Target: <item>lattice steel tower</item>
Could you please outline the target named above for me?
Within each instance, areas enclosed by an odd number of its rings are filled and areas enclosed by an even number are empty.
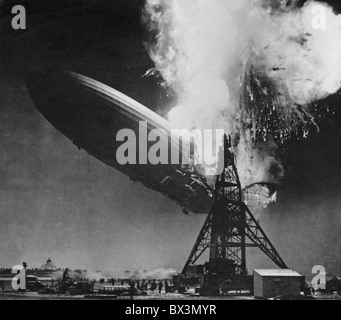
[[[246,260],[246,247],[259,247],[279,268],[288,268],[262,229],[259,224],[243,201],[243,193],[235,164],[235,158],[233,154],[230,150],[231,146],[231,141],[225,138],[224,149],[224,171],[218,178],[216,182],[215,195],[215,203],[204,224],[183,270],[182,273],[186,274],[189,266],[194,265],[207,249],[209,252],[209,260],[206,265],[209,273],[229,277],[236,275],[247,275]]]

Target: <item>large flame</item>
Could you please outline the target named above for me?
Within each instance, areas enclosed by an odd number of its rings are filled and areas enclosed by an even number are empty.
[[[155,41],[150,46],[150,54],[167,85],[176,93],[178,105],[169,113],[169,118],[174,128],[201,129],[223,129],[234,138],[234,146],[240,178],[244,187],[258,182],[279,183],[284,173],[276,149],[276,143],[281,142],[293,133],[306,136],[310,124],[314,123],[314,118],[309,112],[309,104],[336,92],[341,87],[341,16],[335,14],[329,6],[309,0],[304,6],[298,6],[298,1],[266,0],[147,0],[145,17],[150,29],[155,35]]]

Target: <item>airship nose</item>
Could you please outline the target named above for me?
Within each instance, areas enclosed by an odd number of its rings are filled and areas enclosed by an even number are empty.
[[[55,100],[56,97],[61,94],[64,89],[65,83],[65,73],[61,71],[46,69],[38,70],[31,73],[27,76],[26,83],[27,89],[30,96],[38,110],[45,116],[46,116],[47,109],[50,105],[51,100]]]
[[[190,211],[200,213],[207,213],[212,205],[212,198],[208,194],[209,186],[202,187],[204,183],[199,184],[197,190],[188,187],[192,182],[190,174],[182,171],[182,167],[179,163],[173,166],[170,162],[163,166],[155,166],[150,163],[138,165],[133,164],[122,165],[117,159],[117,151],[122,143],[117,137],[118,132],[133,132],[135,139],[133,145],[136,158],[142,153],[146,153],[151,143],[147,141],[147,137],[141,139],[140,122],[147,123],[147,136],[150,131],[157,129],[163,129],[163,140],[170,150],[170,144],[167,134],[169,126],[167,121],[136,101],[111,87],[90,78],[72,72],[57,70],[40,70],[30,74],[27,78],[27,88],[30,96],[39,111],[56,129],[75,144],[78,148],[82,149],[102,162],[119,170],[133,179],[141,182],[146,186],[169,196]]]
[[[37,89],[38,87],[41,88],[41,85],[45,84],[49,86],[51,86],[52,82],[57,80],[64,73],[61,71],[49,69],[40,69],[42,70],[37,70],[32,72],[27,76],[26,80],[26,84],[27,88],[29,91]]]

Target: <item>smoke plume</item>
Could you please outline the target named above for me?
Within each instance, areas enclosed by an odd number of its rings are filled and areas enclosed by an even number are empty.
[[[177,273],[177,271],[173,269],[167,269],[159,268],[161,269],[151,270],[144,270],[126,271],[124,274],[123,278],[136,279],[138,280],[143,279],[168,279],[172,278],[173,275]]]
[[[303,6],[299,6],[298,1],[268,0],[193,0],[189,1],[177,0],[147,0],[144,17],[154,39],[149,45],[150,55],[155,63],[156,68],[164,79],[164,84],[175,91],[177,106],[169,112],[169,120],[175,128],[202,129],[223,129],[234,138],[234,150],[237,157],[237,165],[243,186],[259,182],[279,183],[284,173],[275,145],[295,134],[306,136],[311,125],[315,124],[314,117],[310,114],[309,105],[334,93],[341,87],[341,16],[336,15],[329,6],[313,1],[306,2]]]

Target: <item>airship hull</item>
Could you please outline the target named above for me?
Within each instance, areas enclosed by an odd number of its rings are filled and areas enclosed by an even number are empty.
[[[187,211],[205,214],[209,212],[213,204],[213,190],[206,182],[204,178],[180,164],[151,164],[120,164],[117,158],[117,151],[123,142],[117,140],[117,133],[123,130],[131,130],[136,133],[137,140],[136,151],[136,159],[138,163],[141,156],[144,160],[152,143],[147,141],[147,145],[143,144],[145,136],[142,140],[139,135],[141,128],[141,123],[147,123],[146,136],[154,129],[161,129],[166,134],[160,138],[171,151],[174,141],[169,138],[170,129],[169,122],[147,108],[112,88],[92,79],[74,73],[51,70],[44,70],[32,74],[28,77],[27,86],[30,96],[40,113],[57,129],[69,139],[78,147],[84,150],[99,160],[129,176],[133,181],[138,181],[147,187],[162,193],[176,202]]]

